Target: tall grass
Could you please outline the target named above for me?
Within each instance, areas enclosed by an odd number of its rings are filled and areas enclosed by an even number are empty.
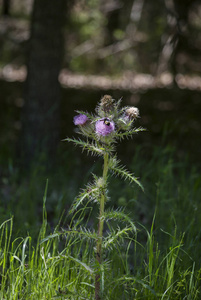
[[[169,148],[163,149],[157,148],[153,151],[151,159],[147,158],[142,166],[142,151],[136,151],[132,164],[137,175],[142,168],[141,181],[145,188],[145,194],[124,185],[117,188],[116,181],[112,182],[111,201],[111,206],[123,205],[124,210],[118,210],[119,215],[130,211],[128,219],[123,223],[118,220],[111,225],[106,221],[106,230],[112,233],[115,227],[114,237],[119,232],[119,238],[114,247],[113,239],[105,239],[104,250],[105,255],[101,269],[102,291],[103,299],[185,299],[192,300],[200,299],[201,283],[201,259],[200,255],[201,247],[201,226],[200,211],[201,177],[197,169],[186,161],[175,160],[173,150]],[[94,248],[96,244],[95,233],[90,229],[91,219],[91,210],[89,205],[87,209],[80,209],[73,219],[65,223],[61,222],[52,230],[47,221],[46,205],[48,206],[47,188],[46,186],[43,202],[42,224],[37,235],[37,243],[31,235],[23,237],[13,235],[13,228],[17,225],[11,217],[0,225],[0,299],[94,299],[94,289],[97,266],[94,254]],[[110,218],[110,208],[107,212],[108,221]],[[125,228],[129,229],[120,237],[122,232]],[[81,224],[87,226],[86,230]]]
[[[45,232],[46,223],[44,222],[41,229],[37,246],[33,246],[31,237],[19,238],[11,242],[12,218],[1,225],[1,276],[0,295],[1,299],[94,299],[94,290],[95,262],[93,252],[94,242],[86,238],[80,239],[74,234],[64,235],[62,240],[58,237],[60,236],[57,231],[47,238],[43,239]],[[138,243],[131,234],[124,242],[119,244],[118,249],[110,249],[107,261],[102,265],[102,270],[101,274],[104,285],[103,295],[104,299],[199,299],[200,286],[201,276],[200,278],[201,269],[196,266],[196,262],[192,261],[187,269],[182,259],[184,255],[188,256],[183,249],[183,237],[178,238],[176,231],[174,236],[171,236],[166,251],[160,252],[160,245],[155,241],[153,233],[143,229],[147,235],[147,240],[145,245]],[[136,253],[138,261],[136,263]]]

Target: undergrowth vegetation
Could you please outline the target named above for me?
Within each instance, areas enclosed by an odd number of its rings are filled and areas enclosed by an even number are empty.
[[[145,194],[138,188],[123,183],[116,178],[110,178],[110,189],[108,207],[108,221],[110,217],[110,208],[115,209],[119,214],[128,215],[127,219],[121,220],[113,218],[112,224],[107,221],[104,233],[105,238],[110,232],[110,239],[105,239],[103,261],[101,268],[102,292],[103,299],[200,299],[201,273],[201,260],[200,256],[201,246],[201,225],[200,212],[201,176],[197,167],[191,165],[188,159],[181,161],[175,158],[175,149],[168,147],[155,147],[148,156],[143,148],[137,148],[130,164],[130,169],[140,176],[140,180],[144,187]],[[17,235],[17,225],[15,215],[15,209],[13,208],[14,217],[2,220],[0,228],[0,299],[29,299],[94,299],[96,270],[97,266],[94,250],[96,243],[96,235],[93,229],[96,225],[92,213],[92,206],[87,204],[80,208],[71,219],[67,218],[65,213],[58,224],[53,226],[48,217],[48,208],[52,200],[51,183],[45,190],[44,197],[40,199],[40,215],[35,224],[37,234]],[[63,196],[64,202],[68,200],[64,187],[60,192]],[[26,210],[25,203],[20,203],[20,197],[17,193],[19,201],[18,205]],[[38,180],[34,177],[36,182],[31,184],[36,187]],[[30,193],[27,186],[27,202]],[[70,187],[65,179],[68,191]],[[39,222],[41,217],[43,223]]]

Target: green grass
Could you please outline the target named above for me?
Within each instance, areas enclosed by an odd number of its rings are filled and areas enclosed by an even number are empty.
[[[107,205],[107,223],[105,227],[104,254],[104,262],[100,271],[96,263],[94,249],[96,242],[96,222],[93,221],[92,208],[83,206],[73,217],[64,222],[65,216],[55,225],[64,206],[65,202],[69,204],[69,198],[76,194],[77,185],[85,182],[78,177],[78,183],[76,183],[77,174],[67,173],[64,186],[60,185],[60,191],[54,191],[53,186],[46,187],[44,197],[42,193],[44,182],[40,184],[40,178],[36,174],[32,176],[32,180],[25,187],[21,186],[19,191],[15,189],[11,199],[14,217],[8,218],[3,209],[1,214],[2,224],[0,228],[0,299],[94,299],[94,284],[96,272],[101,271],[102,299],[177,299],[200,300],[201,284],[201,220],[200,216],[201,206],[201,176],[198,169],[190,164],[189,159],[179,161],[175,156],[175,151],[169,147],[163,149],[156,147],[149,156],[141,149],[137,150],[130,166],[131,171],[140,176],[140,181],[145,189],[145,193],[135,187],[129,186],[116,179],[111,179],[110,200]],[[27,222],[35,224],[36,230],[26,234],[18,228],[23,225],[16,214],[23,215],[23,206],[26,213],[25,200],[30,202],[36,194],[38,201],[31,204],[33,216],[26,214]],[[60,200],[55,204],[56,212],[53,218],[54,222],[48,217],[48,213],[52,214],[51,205],[54,192]],[[111,212],[109,207],[116,207],[116,221],[109,222]],[[40,205],[40,216],[34,221],[35,211]],[[111,238],[107,238],[106,231],[111,232]],[[19,200],[16,205],[15,201],[16,194]],[[125,210],[118,210],[121,204]]]

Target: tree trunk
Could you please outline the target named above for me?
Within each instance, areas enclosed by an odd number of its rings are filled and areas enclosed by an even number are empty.
[[[22,116],[23,129],[22,138],[22,149],[23,160],[28,167],[32,161],[35,161],[43,153],[50,161],[55,155],[59,140],[60,99],[60,85],[58,81],[58,77],[62,62],[64,46],[63,28],[65,20],[66,10],[66,4],[67,0],[34,0],[31,28],[31,35],[29,44],[29,48],[27,69],[28,73],[25,85],[25,104]]]
[[[10,14],[10,0],[3,0],[2,9],[2,15],[7,16],[11,15]]]

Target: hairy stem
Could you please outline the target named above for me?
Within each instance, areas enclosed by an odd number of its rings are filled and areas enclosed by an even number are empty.
[[[107,181],[108,165],[109,156],[107,152],[105,155],[104,153],[104,159],[103,178],[103,183],[104,187],[103,191],[101,195],[100,202],[99,220],[98,229],[98,234],[96,252],[96,259],[99,265],[101,265],[102,261],[101,257],[102,255],[102,239],[103,235],[104,219],[103,217],[104,213],[104,208],[106,199],[105,194],[105,190]],[[100,274],[97,274],[95,278],[95,298],[96,300],[100,300],[101,299],[100,283]]]

